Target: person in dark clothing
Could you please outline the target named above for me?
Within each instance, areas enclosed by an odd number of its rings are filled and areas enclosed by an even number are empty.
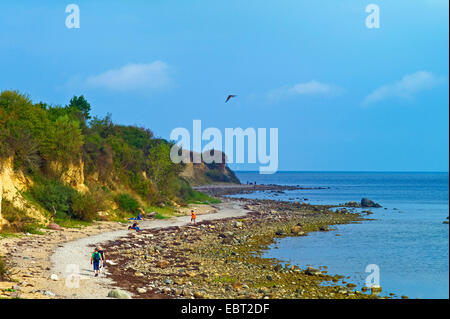
[[[101,257],[100,263],[99,267],[100,273],[102,272],[106,264],[106,261],[104,251],[102,247],[100,246],[98,246],[98,252],[100,253]]]
[[[141,231],[141,230],[138,225],[136,221],[134,224],[133,222],[133,225],[128,227],[128,230],[136,230],[137,232]]]

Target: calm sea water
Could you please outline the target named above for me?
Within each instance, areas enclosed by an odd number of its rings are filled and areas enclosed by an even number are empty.
[[[267,192],[258,192],[236,197],[258,198],[299,201],[305,198],[312,204],[338,204],[353,200],[358,201],[363,197],[370,198],[384,207],[371,210],[375,213],[369,217],[376,220],[353,224],[336,226],[334,231],[312,233],[305,237],[294,237],[281,239],[266,252],[266,257],[277,259],[304,267],[310,265],[315,267],[326,266],[329,274],[338,274],[350,277],[349,281],[357,283],[359,289],[363,286],[368,275],[365,271],[367,264],[377,264],[380,270],[380,283],[384,293],[394,292],[397,296],[405,295],[411,298],[449,298],[449,225],[443,224],[449,214],[449,173],[420,173],[304,172],[280,172],[273,175],[261,175],[255,172],[236,172],[242,183],[253,182],[264,184],[298,185],[306,187],[328,187],[325,189],[286,191],[284,195]]]

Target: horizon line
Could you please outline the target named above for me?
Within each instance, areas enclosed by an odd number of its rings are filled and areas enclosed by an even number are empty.
[[[302,172],[307,173],[313,172],[311,173],[445,173],[449,174],[449,171],[387,171],[372,171],[368,170],[368,171],[359,170],[355,171],[337,170],[279,170],[274,173],[291,173],[295,172],[298,173]],[[235,172],[248,173],[259,173],[259,170],[237,170],[231,169]]]

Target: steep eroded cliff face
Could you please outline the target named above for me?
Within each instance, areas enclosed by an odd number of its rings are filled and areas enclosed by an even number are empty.
[[[27,178],[21,170],[14,170],[13,162],[13,158],[11,157],[4,160],[0,161],[0,223],[2,226],[8,223],[1,212],[3,199],[9,202],[16,208],[26,213],[30,217],[41,223],[45,224],[48,223],[48,219],[42,211],[24,198],[22,193],[31,187],[33,183],[31,179]]]
[[[85,184],[84,166],[84,162],[80,159],[77,163],[70,163],[66,165],[54,161],[49,164],[49,168],[51,169],[52,173],[56,175],[63,183],[82,193],[89,191],[88,187]]]
[[[191,151],[191,163],[186,163],[184,171],[179,175],[184,178],[192,185],[198,186],[199,185],[219,183],[231,183],[240,184],[239,180],[231,169],[226,165],[225,160],[226,156],[222,153],[220,153],[222,159],[222,163],[214,163],[208,164],[203,162],[199,163],[192,163],[193,153]]]
[[[15,208],[25,213],[29,217],[44,225],[48,224],[50,221],[48,216],[42,208],[27,200],[23,195],[29,188],[33,186],[33,180],[27,176],[20,170],[14,170],[13,157],[11,157],[0,161],[0,225],[4,226],[8,224],[2,211],[2,202],[6,200],[10,204]],[[84,193],[90,191],[85,184],[84,169],[84,164],[81,159],[78,163],[74,164],[63,165],[57,162],[53,162],[49,164],[52,174],[56,175],[63,183],[70,186],[79,192]]]

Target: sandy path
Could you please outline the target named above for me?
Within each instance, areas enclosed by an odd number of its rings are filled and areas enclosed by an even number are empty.
[[[114,288],[111,281],[103,275],[94,278],[92,268],[90,264],[90,255],[93,249],[91,246],[103,243],[123,237],[130,233],[127,229],[103,233],[96,235],[65,243],[59,246],[51,257],[51,273],[58,275],[59,281],[53,281],[49,283],[49,290],[56,294],[57,298],[87,298],[91,299],[106,298],[109,291]],[[197,216],[197,221],[212,220],[242,216],[250,212],[242,207],[242,203],[235,201],[228,201],[215,205],[218,213]],[[166,227],[187,225],[190,221],[190,216],[182,216],[180,217],[162,220],[152,220],[140,222],[141,229],[163,228]],[[70,269],[78,269],[79,273],[79,287],[72,287],[71,283],[66,284],[66,278],[71,273]]]

